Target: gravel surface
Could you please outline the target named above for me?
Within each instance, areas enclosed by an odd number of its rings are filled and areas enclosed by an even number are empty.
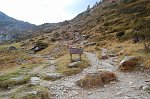
[[[48,87],[55,96],[54,99],[150,99],[150,94],[147,93],[144,89],[150,82],[148,82],[146,81],[150,79],[150,74],[148,73],[137,72],[127,73],[120,72],[115,68],[117,68],[115,63],[112,62],[118,58],[110,58],[106,60],[99,60],[96,56],[95,54],[86,52],[87,58],[89,59],[91,66],[91,67],[85,69],[80,73],[76,75],[63,78],[59,80],[52,82],[51,83],[47,81],[40,85],[42,85]],[[102,88],[98,88],[90,90],[84,90],[76,86],[75,82],[83,78],[86,74],[90,73],[97,72],[98,69],[106,69],[110,71],[113,71],[117,76],[118,77],[118,81],[114,82],[110,82],[112,83],[106,85]]]

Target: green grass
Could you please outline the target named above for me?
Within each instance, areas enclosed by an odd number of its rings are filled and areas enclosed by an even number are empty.
[[[10,98],[11,99],[47,99],[51,98],[51,95],[48,89],[44,87],[40,86],[26,85],[24,85],[24,86],[20,88],[14,92],[13,93]],[[36,91],[38,93],[36,94],[29,93],[33,91]]]
[[[20,68],[22,67],[16,68],[14,69],[16,70],[11,71],[7,71],[7,73],[6,73],[1,76],[0,77],[0,88],[4,88],[13,87],[14,86],[23,84],[28,83],[29,79],[30,81],[31,76],[34,76],[30,74],[27,73],[32,69],[33,69],[33,67],[37,66],[35,65],[31,65],[25,68]],[[11,78],[19,77],[22,76],[24,77],[20,80],[16,81],[17,80],[12,80]]]

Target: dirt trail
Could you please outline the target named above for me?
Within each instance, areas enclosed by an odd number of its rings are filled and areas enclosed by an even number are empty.
[[[144,73],[146,72],[137,72],[127,73],[119,72],[117,69],[115,61],[119,58],[116,57],[110,58],[103,60],[99,60],[95,54],[86,52],[84,54],[86,55],[89,60],[91,66],[87,68],[86,68],[80,73],[72,76],[66,77],[63,78],[55,81],[44,81],[46,80],[41,81],[41,86],[44,86],[48,88],[54,95],[53,99],[150,99],[150,94],[149,94],[144,90],[143,90],[145,86],[147,86],[150,82],[150,72]],[[107,69],[108,71],[112,71],[116,74],[118,78],[118,82],[113,82],[104,86],[103,88],[98,88],[90,90],[84,90],[76,85],[75,82],[83,78],[86,74],[90,73],[94,73],[98,71],[100,69]],[[47,57],[43,57],[44,58],[48,61],[49,65],[45,68],[40,66],[33,69],[32,72],[36,73],[53,72],[51,73],[56,72],[56,68],[54,64],[56,60],[54,59],[51,60]],[[34,57],[41,57],[43,56],[38,55]]]
[[[114,58],[116,61],[116,57],[107,59],[105,60],[99,60],[96,56],[95,54],[86,52],[87,53],[85,53],[90,62],[91,66],[91,67],[85,69],[80,73],[76,75],[63,78],[59,80],[52,82],[46,81],[41,84],[42,85],[47,87],[57,96],[53,98],[56,99],[150,99],[150,94],[149,94],[141,88],[146,85],[150,83],[145,81],[150,80],[150,75],[146,73],[136,72],[129,73],[125,73],[117,71],[116,66],[115,62],[114,64]],[[100,88],[89,90],[84,90],[76,86],[75,82],[80,79],[82,79],[85,75],[89,73],[96,72],[99,68],[104,69],[108,69],[106,70],[113,71],[117,76],[119,81],[117,82],[115,82],[105,85],[104,88]],[[113,64],[115,65],[112,65]]]
[[[59,80],[53,82],[45,81],[40,85],[42,85],[48,87],[55,95],[56,93],[56,97],[54,98],[59,99],[68,99],[77,97],[75,98],[78,99],[83,99],[84,95],[84,90],[80,88],[77,86],[76,86],[75,82],[83,78],[86,74],[90,73],[94,73],[98,71],[96,70],[100,69],[98,68],[105,69],[112,71],[114,70],[114,67],[113,66],[109,64],[108,66],[108,64],[106,65],[106,63],[102,62],[99,61],[95,54],[86,52],[85,53],[90,62],[91,67],[89,67],[85,69],[80,73],[76,75],[63,78]],[[80,97],[81,95],[82,97],[82,98]],[[105,66],[103,66],[104,64]]]

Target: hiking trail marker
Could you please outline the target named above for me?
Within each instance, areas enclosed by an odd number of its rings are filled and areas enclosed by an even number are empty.
[[[73,47],[69,48],[69,52],[71,60],[72,61],[73,61],[72,56],[72,54],[78,54],[80,58],[81,61],[81,56],[83,53],[83,49],[81,48],[71,48]]]

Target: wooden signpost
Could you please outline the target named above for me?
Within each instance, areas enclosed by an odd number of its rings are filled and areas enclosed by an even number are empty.
[[[71,60],[72,62],[72,54],[78,54],[80,58],[81,61],[81,56],[83,53],[83,49],[81,48],[69,48],[69,52]]]

